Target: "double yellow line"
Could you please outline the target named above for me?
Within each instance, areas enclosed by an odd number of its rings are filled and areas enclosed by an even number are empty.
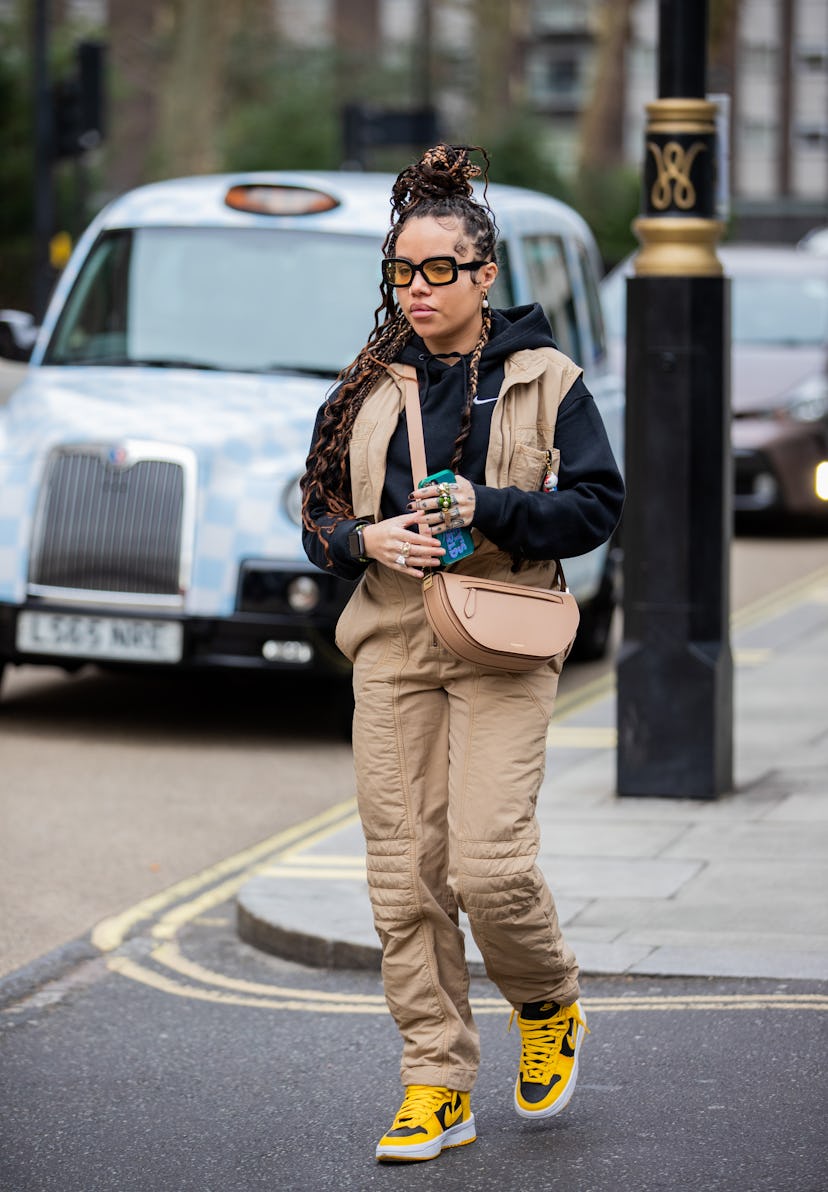
[[[234,895],[243,883],[273,861],[274,855],[287,856],[301,848],[306,848],[357,819],[355,799],[349,799],[308,820],[289,828],[198,873],[139,903],[119,915],[102,920],[91,932],[92,944],[105,953],[110,953],[122,945],[134,929],[143,923],[158,919],[152,932],[169,939],[185,924]]]
[[[290,865],[293,857],[357,821],[356,800],[351,799],[238,853],[98,924],[91,934],[92,943],[106,956],[110,970],[167,994],[207,1002],[271,1010],[348,1014],[386,1014],[385,1000],[381,995],[344,994],[244,980],[208,969],[184,955],[177,941],[181,931],[236,895],[242,884],[274,865]],[[593,998],[587,1004],[588,1010],[602,1012],[766,1010],[828,1010],[828,995],[812,994],[630,996],[622,994],[615,997]],[[813,594],[822,600],[828,577],[828,566],[744,608],[734,618],[734,627],[743,628],[780,613]],[[615,676],[608,674],[590,682],[559,703],[558,716],[568,717],[611,692]],[[130,956],[129,939],[143,924],[153,943],[148,959]],[[476,1014],[506,1014],[510,1008],[499,998],[478,998],[472,1002]]]

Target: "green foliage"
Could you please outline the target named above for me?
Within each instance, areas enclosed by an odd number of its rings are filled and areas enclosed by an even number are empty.
[[[573,179],[566,178],[554,162],[543,122],[531,113],[522,113],[505,127],[503,133],[493,139],[487,147],[492,158],[490,180],[528,188],[552,195],[574,207],[591,227],[607,270],[627,255],[638,245],[631,226],[639,211],[639,177],[634,169],[627,167],[582,172]]]
[[[407,93],[408,82],[402,70],[337,50],[319,50],[282,46],[241,30],[230,44],[226,61],[225,102],[219,134],[221,166],[226,169],[334,169],[340,166],[344,153],[341,107],[349,99],[382,107],[407,107]],[[371,154],[370,168],[387,168],[389,152],[378,149]],[[401,169],[409,157],[405,152],[400,163],[391,168]],[[389,154],[395,164],[401,154]]]
[[[33,233],[33,195],[32,116],[30,98],[30,71],[23,21],[13,12],[0,20],[0,111],[4,112],[0,126],[0,274],[0,306],[30,309],[32,304],[31,279],[34,260]]]
[[[521,112],[510,120],[501,133],[490,139],[486,146],[492,160],[489,180],[540,191],[570,203],[572,202],[572,188],[552,158],[546,134],[541,121],[533,113]]]
[[[618,167],[610,169],[581,172],[574,184],[571,203],[589,224],[595,236],[606,268],[611,268],[636,248],[638,243],[632,229],[632,223],[640,211],[640,180],[637,172],[629,167]]]
[[[340,134],[333,93],[333,73],[326,55],[306,53],[268,55],[256,78],[248,71],[243,82],[235,75],[236,97],[226,110],[220,135],[222,167],[228,170],[336,168],[340,157]],[[234,91],[234,78],[231,74],[229,93]]]
[[[34,129],[31,0],[19,0],[0,12],[0,110],[4,114],[0,126],[0,306],[30,310],[33,304],[36,249],[34,239]],[[84,208],[79,191],[79,177],[75,163],[64,162],[53,166],[55,230],[67,230],[76,236],[91,216],[91,211]],[[87,26],[66,25],[50,31],[49,59],[51,81],[75,71],[75,44],[82,37],[92,35],[94,31]],[[91,179],[87,175],[85,191],[89,189]],[[89,174],[90,164],[86,160],[83,167]]]

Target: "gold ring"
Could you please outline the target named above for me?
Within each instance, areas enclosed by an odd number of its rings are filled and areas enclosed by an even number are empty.
[[[406,540],[407,541],[402,542],[400,548],[400,552],[403,556],[407,558],[410,552],[411,548],[410,542]]]

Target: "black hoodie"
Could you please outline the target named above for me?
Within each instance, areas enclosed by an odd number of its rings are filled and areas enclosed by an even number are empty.
[[[477,498],[473,526],[504,552],[529,559],[567,558],[587,552],[607,540],[619,521],[625,489],[593,398],[579,378],[561,402],[554,439],[561,455],[556,492],[526,492],[514,487],[498,489],[485,485],[485,465],[492,412],[503,383],[506,357],[521,349],[556,347],[550,326],[539,304],[492,312],[492,333],[481,355],[471,426],[458,471],[474,485]],[[450,467],[466,395],[469,357],[441,357],[430,354],[421,338],[415,335],[401,352],[400,361],[415,365],[419,377],[427,466],[431,473]],[[404,410],[389,444],[381,508],[383,518],[405,513],[413,485]],[[346,578],[356,578],[366,566],[350,558],[346,538],[356,521],[349,520],[337,526],[329,541],[335,572]],[[322,546],[313,532],[303,531],[304,547],[311,561],[324,568],[326,561]],[[319,522],[328,521],[322,508],[312,513]]]

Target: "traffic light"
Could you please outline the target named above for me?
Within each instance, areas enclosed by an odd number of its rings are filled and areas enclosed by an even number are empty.
[[[76,157],[97,146],[104,137],[104,107],[103,86],[104,46],[94,42],[80,42],[77,48],[77,74],[58,81],[53,87],[53,158],[58,159]]]
[[[84,151],[81,142],[82,133],[81,104],[80,86],[77,79],[69,78],[56,81],[53,88],[53,111],[54,119],[53,156],[57,159],[76,157]]]

